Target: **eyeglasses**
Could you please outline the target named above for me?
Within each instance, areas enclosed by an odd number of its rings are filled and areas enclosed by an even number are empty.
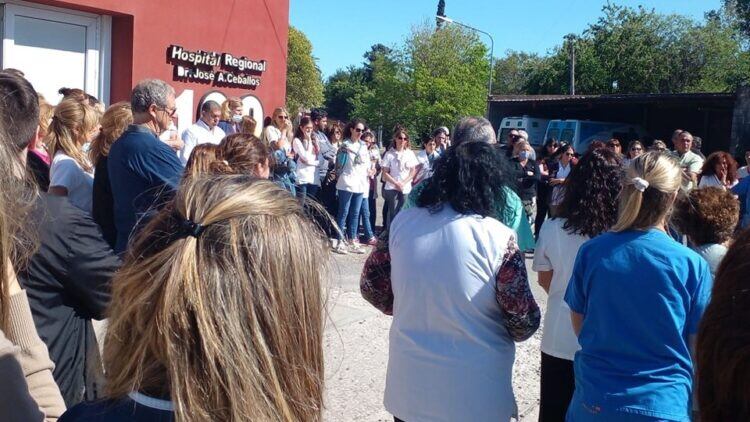
[[[174,108],[171,109],[167,107],[159,107],[156,109],[166,112],[169,117],[173,117],[175,114],[177,110],[178,109]]]
[[[354,128],[353,130],[359,133],[361,133],[365,130],[362,128]]]

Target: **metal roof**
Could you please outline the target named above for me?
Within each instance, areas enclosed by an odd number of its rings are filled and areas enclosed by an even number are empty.
[[[674,101],[695,100],[706,100],[733,101],[737,98],[735,93],[680,93],[678,94],[614,94],[592,95],[494,95],[490,96],[490,101],[494,103],[499,102],[524,102],[528,103],[547,102],[561,102],[565,103],[588,102],[634,102]]]

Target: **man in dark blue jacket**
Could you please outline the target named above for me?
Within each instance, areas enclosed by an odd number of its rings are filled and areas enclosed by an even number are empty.
[[[176,110],[174,89],[164,81],[152,79],[142,81],[132,90],[131,103],[134,121],[113,145],[108,156],[108,171],[113,194],[117,235],[115,251],[119,254],[124,252],[135,227],[143,223],[149,214],[158,209],[172,197],[182,175],[183,168],[175,152],[167,145],[158,139],[159,135],[167,129]]]

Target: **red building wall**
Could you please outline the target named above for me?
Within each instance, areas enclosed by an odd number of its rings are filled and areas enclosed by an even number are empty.
[[[167,0],[86,0],[64,1],[36,0],[37,3],[113,16],[112,34],[111,83],[111,102],[129,99],[130,91],[133,85],[143,78],[156,78],[171,82],[178,94],[185,89],[192,89],[194,93],[194,107],[205,93],[218,89],[227,96],[238,96],[253,94],[261,100],[266,111],[284,104],[286,87],[286,66],[289,8],[288,0]],[[245,56],[251,60],[267,60],[267,70],[261,74],[261,84],[255,89],[228,87],[215,87],[209,84],[176,81],[173,77],[173,65],[167,62],[167,50],[170,45],[178,45],[190,51],[200,50],[231,53],[234,57]]]

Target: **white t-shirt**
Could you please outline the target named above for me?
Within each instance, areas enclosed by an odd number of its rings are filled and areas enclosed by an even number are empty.
[[[93,193],[94,171],[87,172],[71,157],[58,150],[53,159],[50,168],[50,187],[58,186],[67,188],[69,201],[75,206],[90,214],[92,213],[92,199]]]
[[[209,129],[208,125],[203,121],[199,119],[196,123],[183,132],[182,139],[184,143],[184,147],[179,151],[178,155],[183,165],[186,165],[195,146],[205,143],[210,143],[216,145],[218,145],[225,136],[225,132],[216,125],[213,129]]]
[[[297,180],[299,184],[314,184],[317,176],[317,167],[319,163],[317,156],[314,150],[314,146],[312,140],[305,141],[295,138],[293,142],[293,151],[298,155],[296,172],[297,176]]]
[[[348,157],[346,164],[341,171],[336,186],[337,190],[342,190],[354,193],[363,193],[369,190],[369,186],[368,171],[371,165],[369,152],[366,143],[362,141],[356,142],[347,139],[339,145],[339,150],[345,147]]]
[[[515,353],[515,345],[503,323],[502,310],[496,299],[496,277],[514,232],[495,219],[459,214],[448,204],[433,214],[427,208],[412,208],[400,211],[393,220],[390,230],[391,281],[393,292],[393,319],[389,335],[389,352],[384,404],[389,412],[406,421],[508,421],[516,409],[511,380]]]
[[[278,141],[282,135],[281,130],[273,125],[270,125],[263,129],[262,136],[262,140],[268,144],[272,142]]]
[[[381,163],[384,172],[388,172],[391,177],[400,182],[407,179],[410,173],[419,163],[414,152],[409,149],[405,149],[401,152],[394,149],[390,149],[385,155]],[[410,180],[402,186],[402,194],[408,194],[411,190],[412,184]],[[389,182],[386,182],[385,187],[386,190],[396,190],[396,186]]]
[[[579,249],[589,238],[585,236],[569,234],[563,227],[567,219],[557,218],[546,220],[542,225],[536,246],[532,268],[535,272],[553,271],[547,302],[541,346],[541,351],[546,354],[560,359],[573,360],[576,351],[581,350],[574,332],[570,317],[570,309],[564,300],[567,287],[572,274],[574,263]]]
[[[700,177],[700,181],[698,186],[699,188],[710,187],[718,187],[724,189],[728,188],[718,179],[717,175],[705,175]],[[739,181],[734,181],[730,188],[737,184]]]

